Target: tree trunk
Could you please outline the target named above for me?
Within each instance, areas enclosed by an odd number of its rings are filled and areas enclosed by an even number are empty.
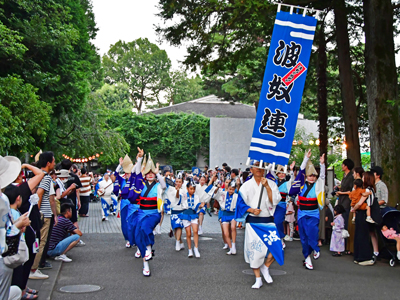
[[[354,88],[352,75],[350,53],[350,48],[347,24],[348,26],[346,9],[344,0],[337,0],[335,3],[334,8],[336,32],[337,46],[338,50],[339,72],[340,79],[343,110],[343,117],[345,129],[345,134],[347,149],[347,157],[353,160],[356,166],[361,166],[361,162],[360,147],[358,131],[358,121],[357,110],[355,100]]]
[[[395,58],[393,34],[393,8],[390,0],[364,0],[363,6],[365,21],[365,34],[366,38],[365,49],[366,73],[367,97],[370,134],[371,156],[371,162],[382,167],[385,173],[383,180],[387,185],[389,192],[389,205],[395,205],[400,196],[400,161],[398,157],[398,152],[400,148],[400,118],[397,88],[397,78],[395,62]],[[395,105],[389,104],[388,100],[395,101]]]
[[[319,134],[320,146],[319,144],[320,155],[324,154],[327,155],[328,139],[328,135],[327,122],[328,118],[327,97],[327,64],[326,45],[324,29],[324,23],[322,23],[319,30],[318,37],[318,41],[319,45],[318,52],[317,78],[318,89],[317,93],[318,105],[319,127]]]

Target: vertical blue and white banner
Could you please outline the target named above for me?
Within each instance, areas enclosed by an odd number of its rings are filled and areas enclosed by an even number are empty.
[[[277,14],[269,51],[265,73],[249,153],[249,158],[265,162],[287,165],[290,154],[303,92],[317,21],[316,17],[305,16],[293,13],[279,11]]]

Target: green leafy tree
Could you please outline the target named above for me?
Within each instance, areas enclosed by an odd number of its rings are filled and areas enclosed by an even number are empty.
[[[37,108],[46,111],[51,106],[50,119],[42,117],[42,121],[47,120],[47,124],[43,124],[43,132],[48,133],[46,138],[34,139],[37,147],[50,149],[51,145],[58,142],[57,129],[65,125],[61,123],[66,119],[70,120],[80,114],[86,102],[86,97],[90,93],[91,85],[95,80],[95,75],[100,66],[100,60],[95,48],[91,41],[96,35],[95,23],[90,0],[35,0],[29,1],[9,0],[0,2],[0,33],[1,37],[0,62],[0,77],[18,76],[25,84],[29,84],[41,103]],[[45,132],[49,123],[52,130]],[[15,98],[15,102],[20,101]]]
[[[170,83],[169,71],[172,64],[165,51],[158,48],[158,46],[152,43],[146,38],[140,38],[136,40],[128,43],[119,41],[111,47],[107,54],[103,56],[103,65],[106,77],[105,81],[110,84],[123,83],[129,87],[130,97],[134,107],[140,113],[146,104],[156,101],[161,102],[160,97],[160,93],[166,89]]]
[[[106,106],[103,100],[96,92],[92,92],[88,97],[84,107],[79,114],[71,116],[66,115],[61,117],[60,124],[57,130],[57,139],[53,140],[49,149],[53,149],[58,158],[64,153],[72,157],[88,157],[99,152],[103,152],[98,161],[107,165],[115,163],[122,156],[129,151],[129,145],[119,133],[108,125],[107,121],[110,117],[113,111]]]
[[[113,85],[105,84],[99,89],[95,91],[92,97],[97,97],[101,99],[104,103],[107,108],[114,110],[124,110],[126,109],[130,110],[133,108],[129,94],[129,88],[126,84],[122,83],[123,84],[117,84]]]
[[[170,78],[171,80],[169,85],[166,89],[166,95],[167,105],[173,105],[203,97],[208,95],[203,86],[203,81],[201,77],[197,75],[192,77],[189,77],[186,72],[182,70],[170,72]]]
[[[125,139],[131,147],[130,157],[135,157],[137,153],[136,147],[143,148],[146,153],[150,152],[153,159],[162,158],[176,169],[186,169],[196,165],[198,154],[208,157],[209,147],[209,119],[201,115],[182,113],[170,113],[158,115],[149,113],[143,114],[133,114],[129,111],[117,111],[109,121],[110,127],[115,128]]]
[[[47,134],[51,111],[51,107],[46,103],[41,102],[35,93],[37,90],[31,85],[26,83],[18,77],[9,76],[7,77],[0,77],[0,153],[7,153],[19,156],[21,152],[36,151],[35,142],[44,140]]]

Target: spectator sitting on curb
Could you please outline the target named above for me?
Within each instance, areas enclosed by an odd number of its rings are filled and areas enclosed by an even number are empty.
[[[50,257],[54,257],[56,260],[60,260],[64,262],[71,262],[72,260],[66,256],[66,253],[78,244],[82,232],[74,226],[70,219],[72,215],[72,209],[70,204],[61,204],[61,213],[58,217],[58,223],[54,227],[50,237],[49,249],[47,253]]]

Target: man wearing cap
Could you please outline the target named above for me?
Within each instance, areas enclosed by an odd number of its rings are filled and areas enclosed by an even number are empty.
[[[318,245],[319,231],[320,214],[319,210],[323,208],[325,203],[325,166],[324,162],[325,154],[320,157],[320,175],[317,181],[318,174],[316,171],[311,161],[309,160],[311,156],[311,149],[306,153],[298,174],[289,192],[290,196],[298,195],[299,202],[298,217],[298,223],[303,255],[305,259],[304,266],[311,271],[313,267],[310,257],[312,253],[315,260],[319,258],[320,254],[320,249]]]
[[[281,198],[277,185],[271,180],[264,177],[264,170],[258,161],[251,161],[253,177],[242,185],[239,191],[235,213],[235,221],[240,222],[246,221],[244,251],[245,260],[253,270],[256,280],[252,288],[259,289],[262,285],[261,272],[267,283],[272,283],[273,281],[269,273],[269,267],[275,260],[281,265],[283,265],[283,251],[281,241],[277,233],[276,225],[274,223],[273,216],[275,209]]]
[[[385,183],[381,180],[383,173],[383,169],[379,166],[375,166],[371,168],[371,170],[374,174],[375,178],[376,194],[381,210],[382,209],[386,207],[388,202],[388,189]]]

